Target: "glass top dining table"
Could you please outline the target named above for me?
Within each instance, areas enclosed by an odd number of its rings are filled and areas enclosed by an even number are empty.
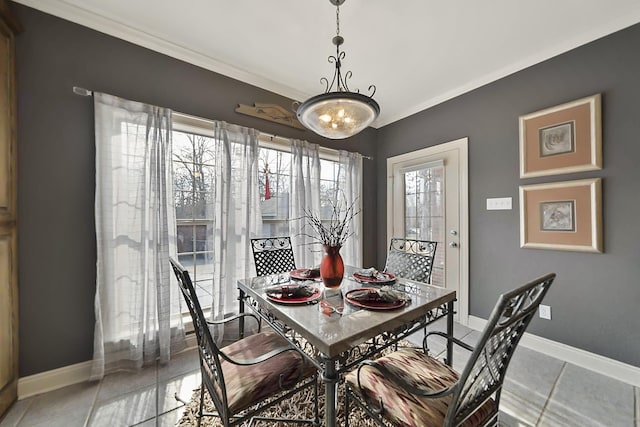
[[[360,288],[378,288],[382,285],[356,281],[353,275],[355,268],[347,266],[340,289],[325,289],[321,281],[308,281],[304,283],[317,287],[321,294],[318,298],[306,303],[290,303],[267,298],[266,290],[275,285],[300,282],[292,279],[288,273],[243,279],[237,282],[241,313],[248,306],[277,332],[302,351],[321,373],[325,388],[325,425],[332,427],[336,425],[337,386],[340,375],[352,369],[363,360],[374,357],[383,350],[423,328],[430,323],[443,317],[447,318],[447,336],[453,336],[453,323],[455,291],[399,278],[388,286],[411,297],[407,304],[391,309],[368,309],[350,303],[344,296],[350,291]],[[447,339],[446,363],[452,364],[452,341]],[[357,347],[365,342],[366,346]],[[240,328],[242,334],[243,327],[241,323]]]

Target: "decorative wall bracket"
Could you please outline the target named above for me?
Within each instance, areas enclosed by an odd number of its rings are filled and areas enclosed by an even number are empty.
[[[295,113],[281,106],[275,104],[255,103],[253,106],[241,104],[234,110],[239,113],[293,127],[299,129],[306,129],[297,119]]]

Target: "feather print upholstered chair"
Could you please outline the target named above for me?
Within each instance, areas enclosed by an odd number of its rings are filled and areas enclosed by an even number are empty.
[[[176,261],[172,259],[170,261],[178,281],[180,289],[191,314],[199,351],[202,382],[200,389],[200,404],[198,414],[198,427],[202,416],[218,416],[225,427],[236,426],[250,419],[249,425],[255,420],[272,419],[258,416],[261,412],[309,387],[313,387],[315,404],[314,419],[309,420],[297,419],[287,419],[288,422],[319,424],[317,397],[318,393],[316,369],[299,351],[274,331],[260,332],[246,337],[220,349],[216,344],[208,324],[226,322],[242,316],[256,317],[252,314],[245,313],[217,322],[208,322],[204,316],[188,272]],[[215,407],[217,413],[203,413],[204,391],[208,392]]]
[[[498,411],[501,391],[506,371],[517,345],[545,295],[555,278],[554,272],[518,288],[500,295],[475,348],[452,337],[453,342],[470,351],[472,355],[460,375],[450,367],[428,355],[427,340],[431,334],[447,336],[440,332],[431,332],[425,336],[422,349],[403,348],[374,361],[364,361],[353,371],[346,375],[345,415],[349,413],[349,405],[353,401],[384,427],[383,419],[395,426],[425,427],[456,426],[468,427],[498,425]]]

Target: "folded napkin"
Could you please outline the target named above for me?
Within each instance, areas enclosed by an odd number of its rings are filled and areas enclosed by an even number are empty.
[[[387,281],[391,280],[391,276],[389,274],[382,272],[379,271],[373,267],[369,268],[356,271],[355,274],[362,277],[370,277],[380,281]]]
[[[374,277],[375,274],[379,272],[373,267],[370,267],[370,268],[359,270],[354,273],[357,274],[357,275],[365,277]]]
[[[297,298],[308,297],[312,295],[316,292],[316,288],[310,285],[306,284],[289,284],[285,285],[280,285],[271,287],[266,289],[266,294],[269,296],[278,298],[282,299],[293,298]]]
[[[378,272],[377,274],[376,272],[375,278],[380,281],[388,281],[392,279],[392,278],[389,274],[382,272]]]
[[[318,268],[310,268],[308,269],[304,269],[299,273],[301,277],[312,278],[320,277],[320,269]]]
[[[384,286],[379,289],[365,289],[353,291],[349,293],[348,298],[361,303],[388,303],[393,304],[402,301],[411,301],[411,296],[404,292],[394,289],[389,286]]]

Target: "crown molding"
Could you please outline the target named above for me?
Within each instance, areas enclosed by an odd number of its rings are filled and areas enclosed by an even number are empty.
[[[240,81],[278,94],[294,100],[306,99],[310,96],[288,86],[283,85],[265,77],[235,67],[211,57],[185,47],[181,46],[161,37],[148,33],[87,10],[68,3],[62,0],[14,0],[15,2],[117,38],[171,57]]]
[[[203,68],[294,100],[305,100],[311,95],[270,79],[233,66],[185,47],[176,44],[164,38],[144,32],[93,12],[68,3],[63,0],[13,0],[13,1],[78,24]],[[380,128],[425,110],[544,61],[640,22],[640,6],[636,13],[630,13],[622,17],[601,23],[565,42],[556,44],[540,52],[506,66],[499,70],[488,73],[450,90],[387,115],[383,113],[370,127]]]
[[[599,26],[591,28],[590,31],[582,33],[570,40],[550,46],[546,49],[519,61],[510,64],[496,71],[486,74],[441,94],[409,107],[398,110],[395,114],[388,116],[383,120],[378,119],[375,127],[382,127],[390,124],[430,108],[483,86],[496,81],[557,56],[606,36],[622,30],[640,22],[640,6],[635,13],[629,14],[618,19],[609,21]]]

